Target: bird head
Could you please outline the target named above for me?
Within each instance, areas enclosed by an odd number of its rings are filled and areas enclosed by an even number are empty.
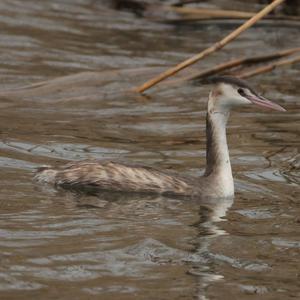
[[[221,76],[217,77],[210,78],[210,83],[215,84],[210,94],[210,97],[208,110],[211,111],[227,112],[236,107],[250,105],[255,104],[255,105],[279,111],[286,111],[284,108],[260,95],[244,81],[240,79],[234,77],[228,76]]]

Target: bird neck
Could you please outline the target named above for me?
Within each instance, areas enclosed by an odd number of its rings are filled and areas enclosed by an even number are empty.
[[[219,190],[219,194],[224,197],[233,195],[234,191],[233,180],[226,135],[226,126],[229,115],[229,111],[219,111],[209,110],[207,114],[206,123],[206,136],[207,140],[206,151],[206,167],[205,176],[215,181],[214,187]]]

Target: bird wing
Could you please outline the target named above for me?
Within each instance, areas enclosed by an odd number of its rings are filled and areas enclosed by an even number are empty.
[[[175,176],[162,172],[150,167],[131,165],[109,161],[82,161],[69,164],[57,172],[56,179],[56,184],[61,185],[75,187],[84,186],[93,187],[106,190],[122,191],[166,193],[183,194],[187,194],[191,188],[189,184],[183,180]]]

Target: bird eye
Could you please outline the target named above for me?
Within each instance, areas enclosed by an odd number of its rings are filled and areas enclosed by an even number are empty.
[[[236,91],[240,94],[240,95],[244,97],[246,94],[244,89],[240,88]]]

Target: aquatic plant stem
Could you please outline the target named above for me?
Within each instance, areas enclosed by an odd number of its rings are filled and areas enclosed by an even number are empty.
[[[181,70],[189,66],[202,59],[210,54],[215,52],[220,49],[233,40],[243,32],[253,25],[270,12],[279,5],[286,0],[275,0],[268,5],[254,16],[247,21],[220,41],[214,44],[210,47],[192,57],[158,75],[158,76],[148,81],[139,87],[135,88],[135,91],[141,93],[155,85],[161,81],[175,74]]]
[[[256,14],[240,11],[228,10],[214,9],[200,8],[184,7],[180,7],[170,6],[166,8],[164,8],[173,11],[177,13],[187,15],[191,15],[197,17],[201,16],[201,18],[206,18],[204,19],[211,18],[250,18],[254,16]]]
[[[224,63],[219,64],[211,68],[203,70],[196,74],[191,75],[187,77],[183,78],[183,80],[195,80],[200,79],[217,74],[226,70],[227,70],[240,66],[261,63],[281,58],[291,55],[295,53],[300,52],[300,48],[292,48],[265,55],[249,57],[246,57],[238,59],[234,59]]]
[[[242,78],[247,78],[251,77],[264,73],[269,72],[275,69],[276,68],[284,65],[295,64],[300,62],[300,56],[296,56],[291,58],[285,59],[263,66],[253,69],[249,71],[243,72],[245,73],[236,74],[237,77]]]

